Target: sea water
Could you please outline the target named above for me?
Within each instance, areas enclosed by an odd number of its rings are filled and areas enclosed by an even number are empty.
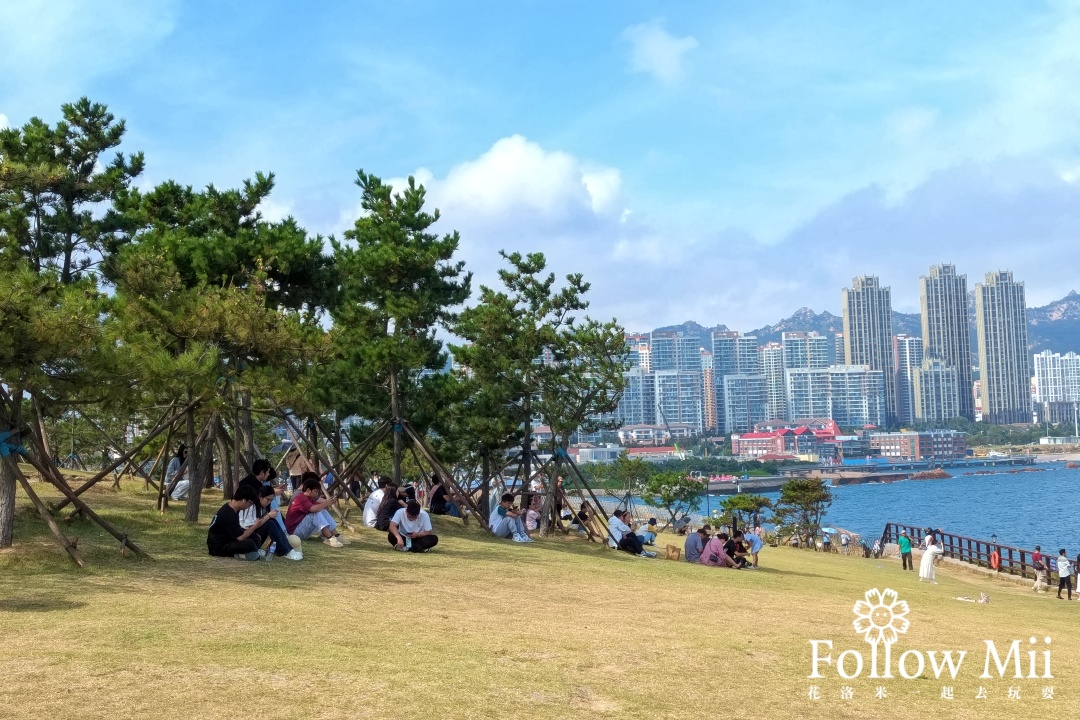
[[[856,532],[869,542],[880,537],[887,522],[939,529],[945,532],[986,540],[995,534],[999,543],[1029,549],[1039,543],[1044,551],[1056,554],[1059,548],[1066,548],[1072,558],[1080,551],[1080,469],[1065,469],[1063,462],[1036,464],[1042,471],[1009,473],[1010,467],[982,467],[945,470],[954,476],[950,479],[916,480],[832,487],[833,500],[822,524]],[[724,496],[714,496],[703,499],[697,514],[704,516],[718,507]],[[964,475],[975,470],[993,470],[1002,474],[982,475]],[[762,493],[775,501],[780,493]]]

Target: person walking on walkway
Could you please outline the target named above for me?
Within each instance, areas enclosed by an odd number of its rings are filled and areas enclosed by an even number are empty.
[[[1046,592],[1048,585],[1047,566],[1047,560],[1041,553],[1041,546],[1036,545],[1032,558],[1032,564],[1035,577],[1032,590],[1036,592]]]
[[[1069,601],[1072,599],[1072,565],[1067,556],[1065,549],[1060,549],[1057,561],[1057,571],[1059,579],[1057,598],[1062,599],[1061,593],[1062,589],[1066,589]]]

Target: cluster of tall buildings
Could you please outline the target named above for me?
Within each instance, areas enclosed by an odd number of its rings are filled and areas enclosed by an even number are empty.
[[[812,332],[785,332],[779,342],[759,343],[758,338],[731,331],[713,331],[706,337],[675,331],[628,335],[627,387],[615,419],[623,425],[689,425],[697,432],[735,433],[748,431],[757,423],[772,419],[830,418],[843,426],[894,425],[916,421],[939,422],[957,417],[976,418],[967,280],[952,264],[935,265],[920,280],[922,338],[893,333],[891,291],[874,276],[858,276],[842,292],[843,332],[830,336]],[[1032,422],[1031,357],[1028,353],[1024,286],[1007,271],[994,271],[974,288],[982,419],[994,423]],[[1045,374],[1057,373],[1056,387],[1068,386],[1074,400],[1080,401],[1080,358],[1074,357],[1057,365],[1076,369],[1067,381],[1047,363]]]

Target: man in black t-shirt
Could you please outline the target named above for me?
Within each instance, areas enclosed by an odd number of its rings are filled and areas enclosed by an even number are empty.
[[[257,501],[257,496],[250,486],[245,485],[238,488],[233,498],[219,509],[212,519],[208,530],[207,541],[208,551],[211,556],[224,557],[232,556],[238,559],[257,560],[264,556],[252,536],[266,521],[274,521],[270,514],[257,519],[253,525],[245,530],[240,524],[239,513],[253,506]]]

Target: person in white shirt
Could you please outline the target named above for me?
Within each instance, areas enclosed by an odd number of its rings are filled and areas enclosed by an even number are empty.
[[[385,488],[387,481],[380,479],[378,488],[369,495],[364,505],[362,518],[363,522],[366,526],[374,528],[376,524],[378,509],[385,495]]]
[[[408,502],[405,508],[399,508],[391,520],[389,526],[388,540],[397,550],[415,552],[427,552],[438,544],[438,536],[434,534],[428,513],[421,508],[419,502],[413,500]]]
[[[629,510],[615,511],[609,521],[610,538],[608,542],[609,546],[643,557],[655,557],[655,553],[644,550],[641,538],[635,534],[633,524],[635,524]]]
[[[1057,595],[1057,599],[1063,599],[1061,593],[1062,589],[1066,589],[1068,598],[1071,601],[1072,589],[1072,576],[1073,570],[1072,565],[1067,556],[1065,549],[1060,549],[1057,561],[1057,571],[1059,579],[1059,585]]]

